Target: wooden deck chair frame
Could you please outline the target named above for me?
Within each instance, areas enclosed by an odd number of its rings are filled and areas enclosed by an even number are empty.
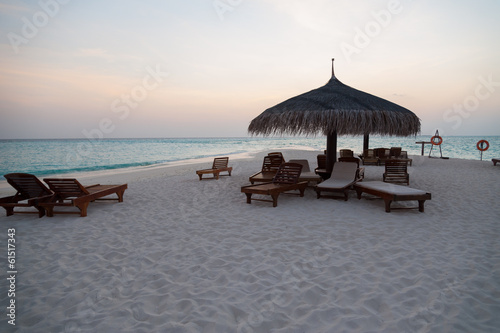
[[[354,152],[350,149],[340,149],[339,153],[339,157],[354,157]]]
[[[229,157],[218,157],[214,159],[212,167],[213,168],[207,169],[197,170],[196,173],[199,177],[200,182],[203,178],[203,175],[208,174],[212,174],[213,176],[214,177],[206,178],[204,179],[219,179],[219,176],[224,176],[219,173],[222,172],[228,172],[227,176],[231,176],[232,169],[233,168],[228,166]]]
[[[373,164],[375,165],[379,165],[379,160],[375,153],[375,150],[373,149],[365,149],[362,155],[359,155],[362,161],[363,165]]]
[[[247,199],[247,203],[251,204],[253,194],[263,195],[267,195],[271,196],[272,200],[256,198],[253,198],[253,200],[269,202],[273,202],[273,207],[277,207],[278,198],[280,194],[295,190],[299,190],[299,196],[303,198],[305,189],[308,183],[307,181],[302,182],[298,182],[299,177],[302,169],[302,165],[295,163],[282,163],[272,182],[265,183],[254,185],[250,185],[241,187],[241,192],[246,194]]]
[[[386,148],[375,148],[374,150],[375,154],[378,159],[378,161],[379,165],[384,164],[386,161],[390,159],[390,149]]]
[[[283,163],[283,159],[281,155],[268,155],[264,157],[262,167],[260,171],[250,176],[249,179],[250,183],[253,184],[256,182],[262,183],[263,182],[271,182],[275,176],[280,167]]]
[[[383,181],[390,183],[404,183],[409,186],[409,175],[407,171],[407,162],[403,160],[393,159],[391,160],[387,160],[385,164],[385,171],[383,175]]]
[[[0,198],[0,204],[6,211],[6,215],[10,216],[16,213],[38,213],[39,217],[43,217],[45,215],[45,211],[43,207],[38,206],[38,201],[52,197],[53,192],[46,187],[37,177],[31,174],[23,173],[11,173],[4,176],[7,180],[7,182],[18,192],[13,196],[11,196]],[[33,207],[38,211],[15,211],[15,207]]]
[[[393,209],[417,209],[421,212],[424,212],[424,204],[426,200],[431,200],[431,193],[401,185],[386,183],[378,181],[372,181],[368,182],[362,182],[354,185],[354,189],[356,190],[358,199],[361,199],[363,193],[365,193],[382,198],[384,201],[386,213],[391,213],[391,203],[395,201],[418,201],[418,207],[404,207],[392,208]]]
[[[116,200],[123,203],[123,197],[124,193],[127,188],[127,184],[117,185],[102,185],[98,184],[89,186],[84,186],[77,180],[73,178],[45,178],[44,181],[54,193],[53,196],[37,203],[45,209],[48,217],[52,217],[55,214],[80,214],[81,218],[87,216],[87,210],[89,203],[98,200]],[[78,208],[79,212],[67,211],[54,211],[54,207],[74,207]],[[104,198],[115,193],[118,198]]]

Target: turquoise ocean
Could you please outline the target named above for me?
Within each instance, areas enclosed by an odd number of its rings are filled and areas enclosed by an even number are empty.
[[[186,160],[220,156],[228,156],[244,153],[254,153],[262,151],[275,151],[291,149],[317,150],[320,154],[326,147],[326,139],[323,135],[315,137],[253,137],[231,138],[180,138],[132,139],[111,139],[89,140],[85,139],[23,140],[0,140],[0,176],[8,173],[19,172],[30,173],[41,176],[97,171],[109,171],[127,168],[153,166]],[[475,144],[480,140],[488,140],[490,147],[483,154],[483,160],[489,161],[493,158],[500,158],[500,136],[477,137],[473,136],[444,136],[441,147],[443,156],[453,158],[479,160],[481,155]],[[416,141],[429,141],[431,136],[403,137],[384,137],[372,136],[370,140],[370,148],[385,147],[401,147],[411,155],[421,155],[421,146]],[[338,149],[352,149],[357,154],[362,152],[363,138],[359,136],[339,136],[337,145]],[[432,156],[440,157],[439,147],[435,145]],[[430,145],[425,145],[425,155],[429,155]]]

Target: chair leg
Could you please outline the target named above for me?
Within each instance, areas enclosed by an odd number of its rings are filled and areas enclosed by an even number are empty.
[[[118,202],[123,202],[123,197],[125,190],[121,191],[120,191],[116,193],[118,197]]]
[[[87,208],[89,204],[89,202],[85,202],[78,205],[77,206],[77,207],[80,211],[80,216],[82,217],[86,217],[87,215]]]
[[[276,207],[277,206],[278,196],[279,198],[279,193],[275,194],[271,194],[271,195],[273,202],[273,207]]]
[[[38,210],[39,214],[39,218],[43,217],[45,214],[45,209],[43,207],[37,206],[36,209]]]
[[[384,199],[385,205],[385,211],[388,213],[390,213],[390,206],[392,202],[392,200]]]
[[[425,200],[418,200],[419,204],[419,210],[420,212],[424,212],[424,206]]]
[[[14,214],[14,208],[12,207],[4,207],[6,211],[6,216],[10,216]]]
[[[54,211],[54,207],[52,206],[46,206],[45,208],[47,217],[52,217],[54,216],[53,209]]]
[[[247,198],[247,204],[251,204],[251,199],[252,193],[245,193]]]

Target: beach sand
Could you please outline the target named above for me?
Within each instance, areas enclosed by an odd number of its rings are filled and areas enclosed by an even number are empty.
[[[52,218],[20,214],[7,217],[1,207],[0,302],[3,309],[0,319],[0,332],[215,332],[498,332],[500,322],[500,168],[487,161],[431,159],[413,155],[413,166],[409,167],[410,186],[432,193],[432,200],[426,201],[424,214],[414,210],[394,210],[387,214],[381,199],[358,199],[352,190],[348,201],[316,197],[315,191],[308,187],[304,197],[281,195],[275,209],[271,203],[255,202],[249,205],[239,187],[249,184],[248,177],[260,169],[264,152],[248,158],[229,158],[234,175],[216,180],[199,180],[194,170],[210,167],[210,161],[101,176],[88,175],[78,179],[84,184],[128,184],[123,203],[109,202],[91,203],[86,219],[73,215],[57,215]],[[16,326],[9,325],[6,308],[12,298],[8,296],[7,232],[15,227],[16,255]],[[306,158],[314,169],[317,151],[283,151],[285,159]],[[384,167],[366,166],[365,180],[381,180]],[[14,194],[13,188],[1,188],[2,196]],[[415,206],[417,202],[402,202],[392,206]]]

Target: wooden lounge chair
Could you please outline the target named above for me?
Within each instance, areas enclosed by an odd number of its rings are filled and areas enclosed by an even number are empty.
[[[81,218],[87,216],[87,208],[90,202],[97,200],[118,200],[118,202],[123,202],[123,196],[124,192],[127,188],[127,184],[117,185],[98,185],[84,186],[78,182],[78,180],[70,178],[47,178],[43,180],[55,194],[53,196],[45,200],[40,200],[38,204],[46,210],[47,216],[51,217],[55,214],[80,214]],[[79,212],[67,211],[61,211],[55,212],[54,207],[75,207],[79,209]],[[118,198],[103,198],[111,194],[116,194]]]
[[[219,179],[220,172],[227,171],[229,176],[231,176],[232,168],[233,167],[228,167],[228,163],[229,157],[220,157],[218,158],[214,158],[212,168],[208,169],[197,170],[196,173],[199,177],[200,182],[201,181],[204,174],[213,174],[213,177],[204,179]]]
[[[412,166],[412,159],[408,158],[408,154],[407,151],[401,151],[401,152],[398,158],[396,159],[403,161],[404,161],[411,166]]]
[[[318,154],[317,157],[317,168],[315,168],[315,173],[319,174],[324,173],[326,173],[326,168],[327,162],[326,155],[324,154]]]
[[[500,162],[500,159],[492,159],[493,164],[495,167],[497,163]]]
[[[280,152],[272,152],[268,153],[268,156],[277,156],[281,158],[282,159],[282,163],[285,163],[286,162],[284,158],[282,153]]]
[[[390,150],[390,158],[400,158],[401,152],[402,152],[402,148],[400,147],[391,147]]]
[[[266,195],[270,195],[273,200],[261,199],[253,199],[254,200],[272,202],[274,207],[276,207],[279,195],[282,193],[294,190],[299,190],[301,198],[302,196],[303,198],[305,189],[307,186],[307,182],[298,182],[299,176],[301,172],[302,165],[295,163],[282,163],[272,182],[254,185],[250,185],[241,187],[241,192],[246,194],[247,199],[247,203],[251,205],[252,197],[253,194]]]
[[[409,175],[407,171],[407,162],[401,160],[394,159],[385,161],[385,172],[383,175],[383,181],[393,183],[406,183],[406,185],[409,185]]]
[[[379,164],[379,160],[375,153],[374,149],[366,149],[363,151],[363,155],[360,155],[361,160],[362,158],[363,165],[370,164],[380,165]]]
[[[359,169],[356,163],[352,162],[338,162],[334,164],[332,173],[330,178],[319,184],[314,188],[317,194],[317,198],[324,197],[326,196],[321,194],[321,192],[339,192],[344,194],[344,200],[347,201],[348,199],[348,191],[359,179]],[[327,196],[329,197],[338,198],[334,196]]]
[[[36,176],[24,173],[11,173],[4,176],[7,180],[7,182],[18,192],[13,196],[0,198],[0,206],[5,208],[7,217],[16,213],[38,213],[39,217],[43,217],[45,214],[44,208],[38,206],[38,200],[42,200],[52,196],[53,192],[46,187]],[[37,211],[13,211],[17,207],[33,207],[37,209]]]
[[[354,154],[352,150],[348,149],[341,149],[339,152],[339,157],[354,157]]]
[[[256,182],[268,182],[272,181],[276,174],[283,161],[282,157],[277,155],[269,155],[264,157],[263,164],[260,172],[258,172],[249,177],[250,184],[254,184]]]
[[[431,200],[431,193],[409,187],[377,181],[372,181],[368,182],[362,182],[354,184],[354,189],[356,190],[358,199],[361,199],[362,193],[368,193],[383,198],[385,205],[385,211],[389,213],[391,210],[391,203],[394,201],[402,201],[415,200],[419,202],[418,208],[420,212],[424,212],[424,204],[426,200]],[[411,209],[409,208],[397,208],[400,209]]]
[[[383,164],[388,160],[390,159],[390,149],[384,148],[378,148],[374,149],[375,156],[379,159],[378,160],[379,165],[382,164]]]
[[[327,161],[326,154],[320,154],[318,155],[317,156],[317,161],[318,167],[313,171],[317,174],[324,180],[329,178],[331,173],[327,172],[326,166],[327,168]]]
[[[297,159],[293,160],[289,160],[289,163],[297,163],[302,165],[302,170],[299,177],[299,182],[303,181],[307,181],[309,183],[314,183],[316,184],[321,182],[322,178],[314,172],[311,171],[309,165],[308,160],[304,159]]]

